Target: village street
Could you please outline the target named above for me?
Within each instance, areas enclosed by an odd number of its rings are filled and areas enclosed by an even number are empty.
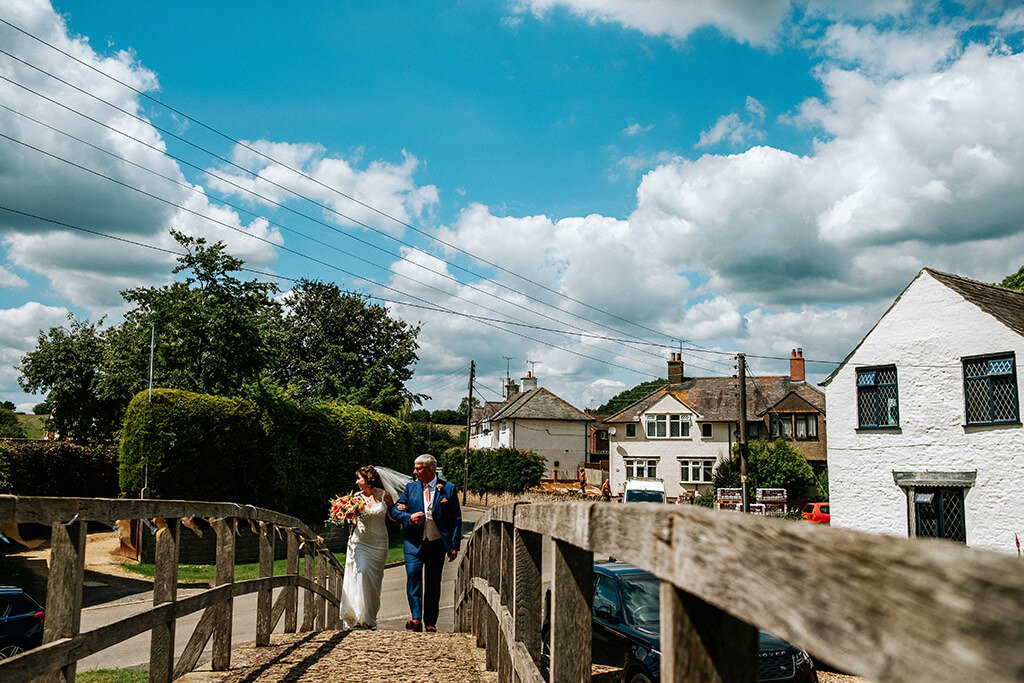
[[[378,618],[378,627],[383,630],[403,630],[409,615],[405,589],[405,568],[401,565],[385,569],[381,598],[382,602]],[[144,633],[82,660],[79,664],[78,670],[142,667],[149,662],[150,634]],[[92,606],[83,610],[81,628],[84,632],[142,612],[150,607],[151,593],[147,592],[112,604]],[[235,647],[254,640],[257,595],[249,594],[236,599],[234,603],[232,641]],[[440,619],[438,625],[439,631],[450,632],[453,622],[453,588],[457,561],[446,564],[443,576]],[[198,612],[177,621],[175,645],[177,655],[183,650],[202,612]],[[482,514],[482,510],[468,508],[463,510],[464,529],[467,533]],[[203,589],[179,588],[179,598]],[[209,661],[209,646],[199,663],[201,667]],[[283,618],[274,632],[283,634]],[[301,624],[302,602],[300,598],[299,619]]]

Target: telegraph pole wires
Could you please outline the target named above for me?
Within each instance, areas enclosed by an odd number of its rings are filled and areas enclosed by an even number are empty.
[[[744,513],[749,513],[748,475],[747,434],[747,411],[746,388],[746,359],[744,353],[737,353],[739,390],[739,425],[740,433],[739,437],[740,473],[742,492],[742,509]]]

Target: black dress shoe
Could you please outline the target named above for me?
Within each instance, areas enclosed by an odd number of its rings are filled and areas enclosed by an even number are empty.
[[[422,623],[420,619],[411,619],[406,622],[406,629],[418,632],[423,630]]]

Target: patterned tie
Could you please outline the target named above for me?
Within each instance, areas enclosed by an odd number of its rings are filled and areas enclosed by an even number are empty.
[[[424,486],[425,507],[425,511],[430,517],[431,493],[430,489],[429,484]]]

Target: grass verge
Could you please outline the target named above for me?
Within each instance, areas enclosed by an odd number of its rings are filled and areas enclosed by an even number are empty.
[[[78,672],[75,679],[77,683],[144,683],[148,681],[148,672],[144,670],[130,669],[101,669],[97,670]]]
[[[215,577],[215,565],[209,564],[180,564],[178,570],[178,582],[193,583],[212,583]],[[258,578],[258,563],[241,563],[235,565],[235,580],[240,581]],[[121,566],[128,571],[151,578],[154,576],[154,565],[125,562]],[[403,544],[401,538],[391,540],[387,558],[389,564],[403,559]],[[274,562],[274,575],[282,575],[286,573],[286,560],[282,559]],[[303,574],[305,570],[304,556],[300,554],[299,563],[299,573]],[[345,564],[345,553],[333,553],[339,562]]]

